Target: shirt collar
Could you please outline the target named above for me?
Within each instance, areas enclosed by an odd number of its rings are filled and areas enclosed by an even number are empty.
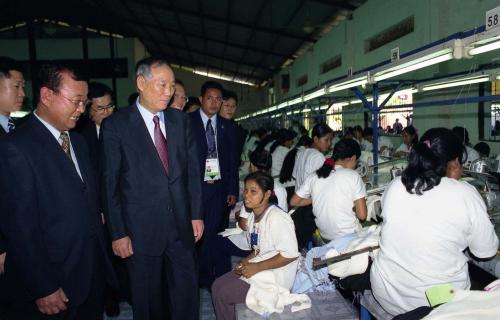
[[[158,116],[160,120],[160,122],[164,122],[164,117],[163,112],[159,112],[155,114],[152,113],[141,104],[140,105],[139,98],[137,98],[136,104],[140,113],[142,117],[146,123],[152,123],[153,121],[154,116]]]
[[[60,131],[40,117],[38,115],[36,111],[35,110],[34,114],[39,121],[46,127],[55,138],[58,142],[61,134],[61,131]],[[69,132],[68,135],[69,137]]]
[[[9,132],[8,125],[8,123],[9,117],[6,116],[2,114],[0,114],[0,125],[4,130],[5,132]]]
[[[215,130],[217,123],[217,114],[214,115],[210,118],[209,116],[205,114],[201,108],[199,109],[202,120],[204,124],[204,127],[206,127],[209,118],[210,119],[211,119],[212,125],[212,126],[214,129]]]

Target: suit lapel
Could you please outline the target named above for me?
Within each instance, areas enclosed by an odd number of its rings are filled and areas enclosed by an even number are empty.
[[[30,119],[26,121],[32,122],[33,125],[30,126],[34,132],[32,136],[39,141],[48,155],[53,155],[54,161],[57,161],[60,165],[59,167],[63,170],[69,172],[73,179],[77,179],[81,183],[83,183],[82,179],[79,175],[74,164],[67,156],[64,152],[61,146],[49,130],[33,115],[32,115]],[[73,144],[73,149],[77,157],[77,160],[80,166],[80,160],[79,162],[78,158],[77,149]],[[80,157],[83,157],[79,150]],[[80,171],[82,168],[80,167]],[[82,175],[83,178],[83,172]]]
[[[166,109],[163,113],[164,115],[166,134],[167,139],[168,157],[171,175],[169,178],[174,181],[181,172],[180,165],[175,156],[178,152],[179,146],[179,140],[174,137],[180,134],[180,130],[179,125],[173,118],[172,112],[177,112],[170,109]]]
[[[219,115],[217,118],[217,130],[216,134],[217,144],[218,155],[219,159],[222,153],[223,154],[224,153],[223,148],[224,144],[222,143],[223,139],[225,136],[225,131],[226,129],[221,117]]]
[[[70,131],[71,143],[72,147],[75,154],[78,165],[80,171],[81,177],[84,183],[88,183],[88,173],[90,169],[90,168],[87,167],[87,161],[84,161],[84,159],[89,159],[89,154],[85,155],[83,152],[83,148],[79,142],[78,139],[74,138],[74,133]]]

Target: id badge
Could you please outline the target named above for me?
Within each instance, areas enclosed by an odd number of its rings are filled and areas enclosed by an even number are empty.
[[[252,248],[256,247],[258,243],[258,233],[252,232],[250,235],[250,243]]]
[[[218,158],[207,158],[206,161],[205,168],[204,181],[218,180],[221,179],[220,172],[219,163]]]

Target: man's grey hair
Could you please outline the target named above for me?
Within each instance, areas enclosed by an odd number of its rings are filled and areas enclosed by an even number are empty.
[[[160,66],[165,65],[169,66],[166,60],[162,58],[153,57],[149,57],[141,60],[136,64],[136,69],[135,73],[136,77],[142,76],[147,80],[151,79],[152,78],[152,74],[151,69],[153,66]]]

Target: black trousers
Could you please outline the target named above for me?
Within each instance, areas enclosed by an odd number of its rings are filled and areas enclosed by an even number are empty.
[[[148,256],[135,252],[126,262],[129,276],[133,311],[133,319],[138,320],[152,320],[169,318],[175,320],[199,319],[199,306],[198,273],[194,249],[187,250],[177,241],[170,244],[161,256]]]
[[[70,307],[67,310],[56,315],[43,315],[38,309],[35,302],[18,303],[16,302],[11,303],[3,310],[4,314],[0,314],[0,320],[100,320],[103,318],[104,304],[104,290],[105,282],[103,253],[97,241],[98,240],[92,240],[96,242],[95,247],[95,256],[89,293],[85,301],[81,305]]]

